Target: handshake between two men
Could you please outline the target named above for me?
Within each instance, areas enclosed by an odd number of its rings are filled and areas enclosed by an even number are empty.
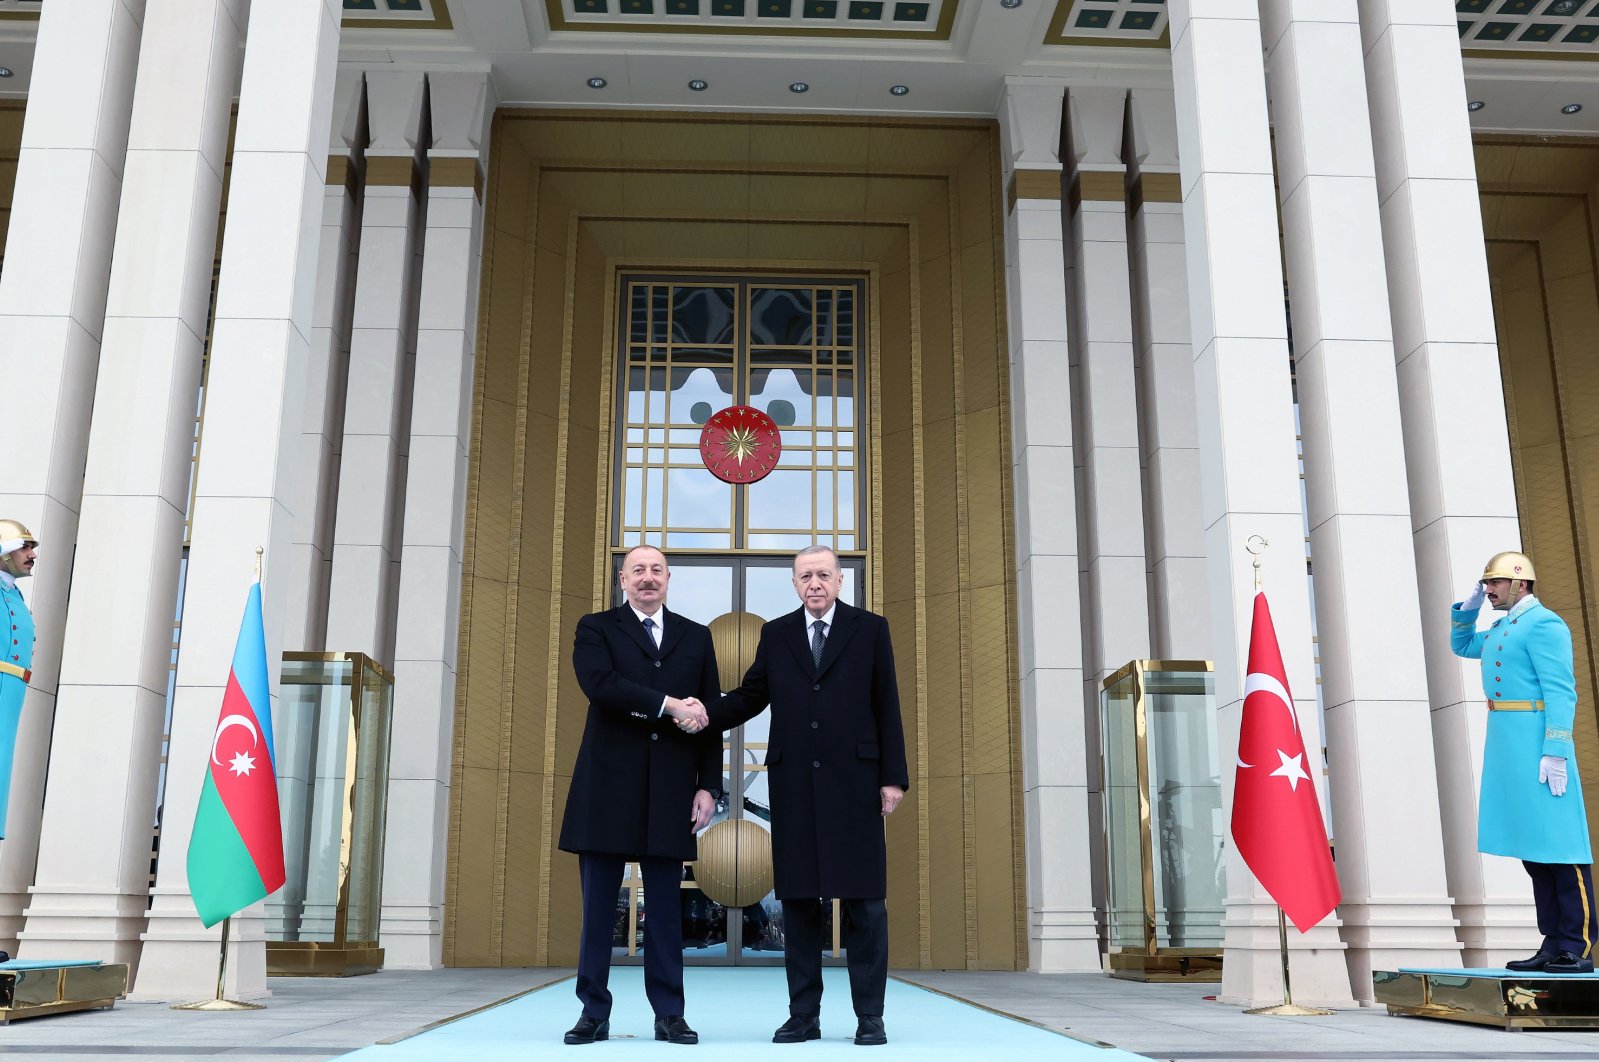
[[[681,699],[668,696],[666,699],[665,712],[676,720],[676,725],[686,733],[698,733],[709,725],[708,713],[703,703],[697,697],[691,696]]]

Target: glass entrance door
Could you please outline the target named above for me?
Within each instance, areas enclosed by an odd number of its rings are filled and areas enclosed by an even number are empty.
[[[691,275],[654,272],[618,278],[613,472],[608,503],[614,576],[628,547],[646,543],[664,549],[672,569],[667,608],[712,628],[724,690],[736,687],[753,658],[761,624],[800,607],[791,578],[793,553],[815,543],[839,553],[844,602],[864,602],[868,489],[865,464],[866,280],[859,276]],[[777,963],[785,949],[781,910],[772,891],[769,794],[765,763],[770,718],[765,713],[727,736],[724,751],[724,799],[700,841],[700,859],[685,866],[681,892],[664,916],[683,918],[686,960],[709,963]],[[724,483],[705,466],[698,446],[702,429],[717,410],[746,403],[767,415],[779,429],[782,451],[774,467],[758,482]],[[619,962],[638,955],[650,900],[631,866],[618,903],[615,944]]]

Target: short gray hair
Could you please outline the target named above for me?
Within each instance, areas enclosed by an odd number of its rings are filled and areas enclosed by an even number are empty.
[[[795,555],[793,564],[797,565],[801,558],[822,553],[827,553],[833,556],[835,560],[835,569],[836,567],[837,555],[835,550],[828,546],[824,545],[816,544],[804,548],[798,551]]]

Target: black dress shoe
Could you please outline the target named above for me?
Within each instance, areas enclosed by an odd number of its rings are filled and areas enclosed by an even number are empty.
[[[588,1044],[609,1039],[609,1024],[608,1020],[594,1018],[584,1015],[579,1020],[574,1027],[565,1034],[564,1043],[568,1045]]]
[[[699,1040],[697,1032],[690,1028],[682,1016],[656,1017],[654,1025],[655,1037],[657,1041],[668,1041],[675,1044],[697,1044]]]
[[[887,1043],[887,1039],[882,1016],[860,1015],[854,1041],[855,1045],[883,1045]]]
[[[818,1015],[792,1015],[774,1034],[772,1043],[797,1043],[821,1038]]]
[[[1539,971],[1544,969],[1555,956],[1553,952],[1540,950],[1539,952],[1527,959],[1510,961],[1505,964],[1505,968],[1512,971]]]
[[[1570,951],[1562,951],[1555,955],[1543,968],[1543,972],[1555,974],[1585,974],[1594,972],[1594,963],[1592,959],[1586,958],[1580,958]]]

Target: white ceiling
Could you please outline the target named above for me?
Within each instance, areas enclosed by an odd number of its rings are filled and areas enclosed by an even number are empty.
[[[1156,47],[1068,47],[1043,44],[1056,0],[1025,0],[1015,9],[1002,8],[999,0],[960,0],[948,41],[715,35],[680,33],[550,31],[543,0],[448,0],[453,30],[346,28],[341,53],[343,63],[433,68],[453,66],[492,70],[500,105],[559,107],[632,107],[921,115],[992,116],[1007,75],[1052,77],[1071,83],[1106,81],[1131,87],[1171,85],[1170,64],[1166,50]],[[1473,127],[1483,131],[1599,136],[1599,61],[1466,58],[1467,96],[1486,105],[1472,116]],[[15,74],[0,81],[0,98],[26,96],[37,22],[0,21],[0,64]],[[585,84],[591,76],[605,77],[608,86],[596,92]],[[707,91],[691,92],[686,83],[697,78],[710,82]],[[895,98],[887,90],[896,83],[910,87],[910,94]],[[787,90],[797,80],[812,86],[801,96]],[[1584,104],[1576,116],[1559,114],[1567,103]]]

